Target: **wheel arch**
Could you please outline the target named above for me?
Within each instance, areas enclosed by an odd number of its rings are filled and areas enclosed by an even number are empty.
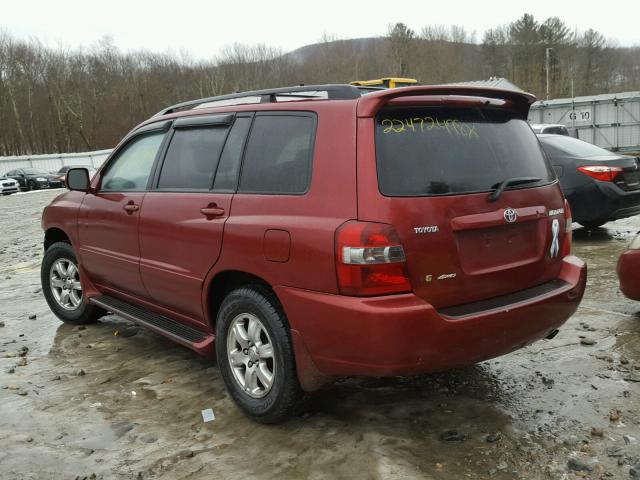
[[[61,229],[57,227],[52,227],[45,230],[44,247],[45,252],[52,244],[59,242],[64,242],[72,244],[70,237]]]
[[[226,270],[217,273],[211,280],[206,288],[205,306],[206,317],[211,328],[214,332],[217,319],[217,315],[225,296],[233,290],[244,286],[257,285],[268,290],[275,298],[278,301],[280,308],[283,308],[281,303],[270,283],[261,277],[254,274],[239,270]]]
[[[238,270],[225,270],[216,274],[209,283],[206,289],[205,308],[206,315],[213,332],[215,332],[218,311],[226,295],[233,290],[244,286],[257,285],[269,291],[270,296],[277,301],[279,307],[285,316],[285,320],[288,325],[294,352],[296,373],[302,389],[307,392],[315,391],[332,382],[332,378],[325,375],[319,371],[304,342],[300,333],[293,327],[281,301],[272,285],[262,278],[254,274]]]

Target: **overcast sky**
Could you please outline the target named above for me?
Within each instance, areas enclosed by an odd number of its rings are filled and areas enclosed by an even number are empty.
[[[249,0],[185,0],[181,1],[115,0],[0,0],[0,27],[16,37],[25,38],[33,36],[52,46],[60,44],[68,47],[89,46],[105,35],[111,36],[121,50],[145,49],[160,52],[187,52],[196,59],[211,59],[223,46],[236,42],[252,44],[261,42],[288,51],[304,45],[317,42],[324,33],[342,38],[377,36],[385,33],[389,23],[404,22],[417,31],[427,24],[457,24],[476,31],[480,40],[485,29],[514,20],[524,13],[532,13],[539,22],[550,16],[558,16],[572,28],[583,30],[593,28],[624,45],[640,45],[640,0],[610,0],[605,3],[569,0],[497,1],[487,0],[438,2],[421,0],[317,1],[311,2],[284,0],[257,1]]]

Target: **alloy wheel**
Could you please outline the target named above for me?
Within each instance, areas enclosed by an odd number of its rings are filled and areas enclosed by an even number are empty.
[[[266,329],[258,317],[250,313],[243,313],[236,316],[230,323],[227,338],[227,358],[234,378],[243,391],[252,398],[260,398],[265,396],[272,388],[276,374],[274,346]]]
[[[58,305],[67,310],[75,310],[82,304],[82,289],[77,266],[73,261],[65,258],[59,258],[52,264],[49,275],[51,292]]]

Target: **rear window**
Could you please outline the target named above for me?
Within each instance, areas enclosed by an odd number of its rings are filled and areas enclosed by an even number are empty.
[[[420,196],[458,194],[489,191],[505,179],[517,177],[538,177],[542,182],[526,185],[529,187],[551,182],[556,178],[544,158],[538,141],[526,121],[513,118],[510,112],[493,109],[450,107],[424,107],[412,109],[391,109],[381,112],[376,121],[376,146],[379,188],[382,194],[389,196]]]

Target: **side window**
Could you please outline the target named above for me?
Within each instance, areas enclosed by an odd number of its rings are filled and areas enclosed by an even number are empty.
[[[163,131],[142,136],[134,140],[126,146],[110,164],[102,179],[102,185],[101,190],[106,191],[137,191],[146,189],[150,173],[156,156],[165,134]]]
[[[207,190],[211,188],[219,157],[227,135],[228,128],[223,126],[214,127],[179,129],[175,130],[169,146],[163,163],[158,185],[158,189],[186,189]]]
[[[246,138],[250,128],[252,119],[248,117],[237,117],[230,132],[219,162],[214,183],[214,190],[235,190],[237,186],[238,176],[241,160]]]
[[[303,193],[309,188],[312,159],[315,120],[312,116],[292,115],[258,115],[255,119],[246,150],[240,182],[239,191],[257,193],[277,193],[290,194]]]

